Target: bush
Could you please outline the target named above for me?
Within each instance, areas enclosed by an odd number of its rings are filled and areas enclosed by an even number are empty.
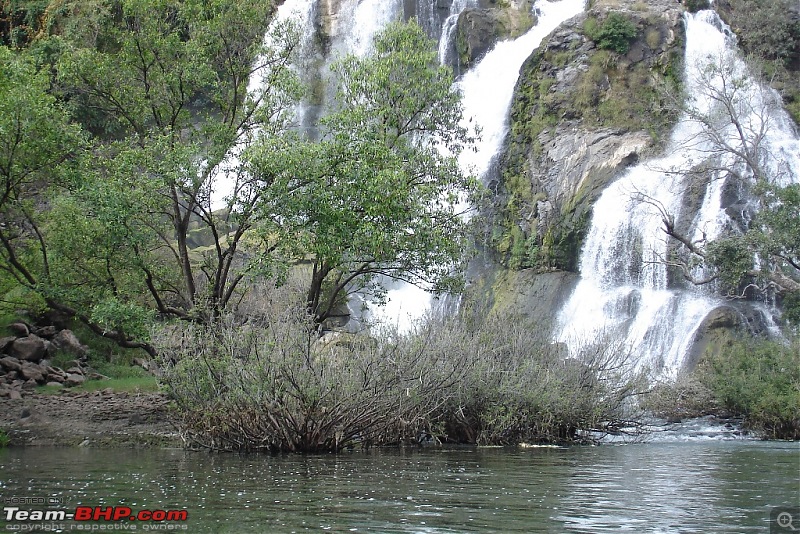
[[[447,422],[447,437],[456,441],[490,445],[511,445],[523,442],[534,443],[538,442],[561,443],[591,441],[596,437],[594,433],[616,433],[632,419],[633,399],[640,391],[641,383],[629,370],[622,352],[609,343],[600,343],[585,347],[580,357],[576,359],[566,357],[563,346],[551,343],[546,328],[532,328],[514,317],[495,317],[471,335],[461,322],[450,326],[456,331],[449,336],[466,338],[471,356],[467,374],[449,403],[443,419]]]
[[[749,339],[736,342],[730,349],[713,356],[702,362],[700,369],[702,379],[711,388],[720,406],[736,414],[743,416],[746,427],[770,439],[800,439],[800,341],[796,340],[789,346],[770,341]]]
[[[605,49],[612,50],[620,54],[624,54],[628,52],[632,40],[636,37],[638,32],[635,24],[619,13],[611,12],[601,25],[595,18],[588,18],[585,22],[583,26],[584,33],[591,39],[597,43],[598,47]]]
[[[4,429],[0,429],[0,448],[4,448],[8,446],[10,443],[10,438]]]
[[[288,452],[324,452],[346,448],[416,443],[422,435],[426,440],[478,444],[512,444],[524,441],[569,442],[588,439],[584,431],[615,431],[628,419],[627,402],[638,386],[620,371],[619,352],[595,347],[582,362],[565,358],[558,346],[552,345],[539,328],[523,328],[518,320],[496,319],[481,326],[465,320],[427,321],[412,335],[400,336],[392,332],[374,336],[331,333],[319,338],[302,305],[268,313],[248,313],[246,322],[231,314],[208,326],[180,324],[158,336],[161,352],[166,355],[164,383],[178,406],[179,425],[187,441],[196,446],[217,450]]]
[[[711,8],[709,0],[684,0],[684,5],[689,12],[694,13],[698,11]]]
[[[701,417],[718,411],[718,405],[713,393],[700,377],[700,373],[688,372],[678,374],[675,380],[655,384],[644,398],[641,406],[653,415],[671,420],[681,420],[687,418]]]

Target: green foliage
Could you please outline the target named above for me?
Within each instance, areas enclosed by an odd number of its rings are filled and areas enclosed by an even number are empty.
[[[600,23],[596,18],[590,17],[586,19],[583,26],[583,30],[586,36],[597,43],[598,48],[612,50],[620,54],[624,54],[628,52],[632,40],[636,38],[638,31],[635,24],[619,12],[612,12]]]
[[[451,266],[462,258],[467,227],[456,211],[456,203],[477,191],[477,182],[460,171],[456,156],[471,140],[470,134],[460,123],[462,115],[459,95],[452,87],[452,71],[437,64],[434,46],[415,22],[391,25],[375,38],[372,53],[363,58],[348,55],[332,67],[339,81],[335,110],[322,120],[323,140],[316,144],[305,144],[296,140],[280,144],[265,138],[247,155],[257,175],[269,184],[269,193],[258,207],[261,235],[274,236],[292,253],[291,246],[298,246],[294,252],[304,257],[311,256],[314,266],[309,286],[308,307],[320,321],[326,319],[341,296],[365,289],[380,297],[383,292],[382,276],[417,283],[435,291],[457,289],[458,281],[451,277]]]
[[[752,255],[747,244],[747,240],[741,236],[732,236],[713,241],[707,248],[707,260],[719,269],[721,282],[731,292],[738,293],[739,288],[752,268]]]
[[[4,429],[0,429],[0,448],[5,448],[6,446],[7,448],[10,443],[10,438]]]
[[[777,293],[787,293],[786,303],[788,307],[787,321],[796,322],[792,296],[800,287],[797,281],[800,274],[800,230],[796,222],[800,216],[800,184],[781,186],[774,183],[763,183],[755,189],[763,208],[755,216],[748,229],[743,235],[724,236],[710,243],[706,248],[705,261],[715,269],[724,288],[730,293],[738,294],[744,285],[754,283],[759,287],[777,286]],[[760,264],[756,266],[752,260],[758,256]]]
[[[800,439],[800,345],[796,340],[789,346],[774,342],[750,339],[737,342],[729,350],[723,351],[704,363],[707,374],[704,378],[723,408],[745,417],[745,424],[765,437],[773,439]]]
[[[684,5],[689,12],[694,13],[698,11],[710,8],[710,4],[709,0],[684,0]]]
[[[800,291],[792,291],[784,295],[781,304],[783,311],[783,318],[790,324],[796,327],[800,325]]]
[[[730,0],[730,13],[732,26],[740,40],[741,46],[748,52],[768,60],[778,60],[788,65],[800,58],[800,22],[797,17],[788,15],[797,5],[791,0]]]
[[[300,33],[292,22],[276,24],[265,44],[261,42],[272,10],[259,1],[125,0],[113,6],[92,0],[77,0],[47,7],[46,31],[57,37],[37,39],[30,48],[15,54],[3,49],[0,112],[0,157],[9,194],[0,201],[4,220],[12,221],[3,244],[3,267],[11,276],[0,287],[7,294],[31,291],[48,305],[91,325],[93,331],[129,347],[146,347],[150,324],[156,315],[201,319],[225,306],[250,268],[237,247],[252,226],[253,204],[263,190],[241,186],[225,210],[213,213],[208,196],[223,173],[239,174],[240,180],[248,180],[240,163],[238,170],[220,169],[231,144],[251,144],[256,130],[266,137],[280,137],[290,126],[291,102],[302,94],[297,74],[288,67]],[[190,231],[204,230],[212,242],[207,253],[189,253]],[[55,93],[69,103],[71,111],[94,136],[91,144],[53,97]],[[247,91],[248,80],[255,70],[264,77],[264,85]],[[264,257],[250,253],[255,262]],[[86,14],[91,7],[106,7]],[[263,61],[253,64],[261,53]]]
[[[731,0],[720,12],[736,33],[740,46],[748,53],[764,62],[767,81],[781,93],[786,108],[796,123],[800,123],[800,21],[796,15],[791,15],[797,4],[791,0]]]

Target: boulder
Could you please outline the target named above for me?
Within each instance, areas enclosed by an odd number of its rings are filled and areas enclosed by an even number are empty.
[[[66,379],[64,382],[64,386],[69,387],[79,386],[83,384],[86,380],[84,376],[80,374],[68,373]]]
[[[29,327],[24,323],[20,322],[16,322],[9,325],[8,328],[16,337],[27,337],[30,333]]]
[[[738,310],[732,306],[720,306],[709,312],[697,330],[692,347],[684,362],[684,368],[688,370],[694,369],[705,355],[714,355],[727,350],[737,337],[737,333],[746,322],[745,316]]]
[[[38,365],[27,361],[23,363],[20,373],[24,380],[32,380],[38,383],[45,383],[45,373],[43,369]]]
[[[42,327],[35,326],[31,327],[31,333],[43,338],[49,339],[55,336],[57,332],[56,326],[48,325],[46,326],[40,326]]]
[[[22,363],[17,359],[10,356],[6,356],[0,359],[0,367],[7,371],[20,371],[22,368]]]
[[[12,336],[8,336],[10,337],[4,337],[0,338],[0,353],[5,353],[10,347],[16,338]]]
[[[31,336],[16,339],[11,346],[9,353],[12,356],[20,360],[24,360],[32,362],[39,362],[45,357],[47,348],[44,340],[34,335],[29,335]]]
[[[71,330],[65,329],[58,332],[52,339],[52,344],[56,349],[66,351],[76,355],[83,358],[88,352],[88,347],[80,343],[79,339],[75,335]]]
[[[21,392],[17,390],[11,390],[8,395],[9,400],[21,400],[22,398]]]

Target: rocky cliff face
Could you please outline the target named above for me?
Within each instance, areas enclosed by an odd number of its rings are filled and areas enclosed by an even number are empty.
[[[505,150],[498,158],[496,172],[488,187],[495,193],[492,207],[487,211],[488,226],[484,245],[499,271],[531,269],[533,273],[563,271],[577,273],[579,255],[593,204],[609,181],[643,156],[654,153],[676,117],[666,111],[662,88],[679,84],[684,38],[681,5],[671,0],[597,0],[586,13],[565,23],[524,63],[511,108],[510,129]],[[499,306],[531,288],[530,276],[492,274],[490,300]],[[554,300],[546,297],[542,309],[527,308],[525,315],[540,315],[539,320],[554,313]],[[573,281],[568,274],[553,280],[558,285],[553,291],[566,290]],[[487,285],[478,279],[474,286],[485,292]],[[604,31],[628,28],[630,37],[624,37],[625,32]],[[616,41],[604,37],[623,33]],[[483,268],[477,279],[487,276]]]
[[[533,12],[532,0],[515,0],[511,1],[485,0],[479,0],[477,8],[469,8],[462,11],[458,18],[456,31],[457,71],[463,71],[470,67],[492,48],[495,43],[500,39],[516,37],[528,31],[536,21]]]

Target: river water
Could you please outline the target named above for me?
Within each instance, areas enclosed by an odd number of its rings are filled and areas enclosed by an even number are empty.
[[[187,509],[188,521],[183,525],[188,532],[447,532],[768,532],[770,514],[774,507],[800,506],[800,444],[779,442],[697,440],[691,441],[561,448],[377,451],[318,456],[258,456],[216,455],[178,450],[112,450],[37,448],[0,450],[0,493],[3,498],[50,497],[64,499],[64,510],[80,506],[126,506],[135,509]],[[146,524],[126,521],[120,525],[143,530]],[[7,531],[20,524],[7,523]]]

